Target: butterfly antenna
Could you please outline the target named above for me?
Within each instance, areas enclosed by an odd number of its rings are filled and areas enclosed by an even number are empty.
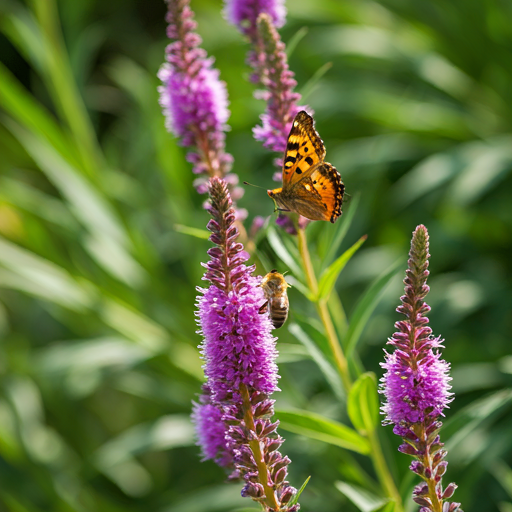
[[[249,182],[244,181],[243,184],[251,186],[265,190],[268,190],[264,187],[263,187],[249,183]]]

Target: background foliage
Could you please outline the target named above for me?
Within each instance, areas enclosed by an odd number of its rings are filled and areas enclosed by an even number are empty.
[[[5,1],[0,2],[0,304],[0,509],[11,511],[227,511],[251,508],[251,501],[239,499],[239,486],[223,484],[224,473],[211,462],[200,463],[187,417],[202,380],[194,315],[195,286],[200,284],[209,241],[181,233],[177,224],[203,229],[208,217],[192,185],[193,177],[183,151],[166,131],[158,103],[156,71],[163,60],[165,41],[164,2],[143,0]],[[512,62],[512,4],[496,0],[458,2],[390,0],[292,0],[282,36],[295,44],[289,60],[307,102],[315,109],[317,127],[326,144],[329,159],[340,171],[350,197],[341,224],[352,210],[353,218],[340,250],[346,250],[364,233],[369,237],[342,272],[336,287],[350,321],[364,292],[401,257],[401,267],[384,290],[359,339],[355,355],[365,368],[381,376],[382,349],[393,328],[411,231],[424,222],[431,234],[431,327],[446,338],[445,358],[452,363],[455,397],[442,433],[449,449],[448,479],[460,484],[455,497],[466,511],[512,511],[512,365],[511,346]],[[246,82],[245,41],[221,16],[219,0],[193,0],[201,35],[228,85],[232,113],[227,143],[241,179],[271,187],[272,157],[250,135],[264,104],[252,98],[252,86]],[[281,386],[277,409],[299,408],[349,424],[344,406],[311,356],[309,341],[322,342],[308,303],[295,287],[290,293],[292,312],[288,326],[279,331]],[[345,448],[285,431],[284,452],[292,458],[291,479],[296,486],[313,475],[301,499],[303,510],[356,510],[348,498],[351,488],[374,489],[372,468],[366,458]],[[388,428],[380,430],[388,461],[406,497],[413,483],[407,469],[409,459],[395,451],[399,441]],[[269,215],[274,207],[263,191],[249,188],[240,203],[250,215]],[[325,256],[331,225],[317,223],[308,229],[319,254]],[[258,239],[260,258],[286,270],[265,231]],[[359,508],[367,512],[379,506],[359,495]],[[310,330],[307,342],[297,329]]]

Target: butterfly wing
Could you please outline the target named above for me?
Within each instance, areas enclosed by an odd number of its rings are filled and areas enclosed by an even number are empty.
[[[300,111],[294,119],[288,139],[283,165],[283,191],[285,191],[303,178],[304,174],[310,169],[318,164],[322,163],[325,157],[325,148],[323,143],[314,127],[313,118],[304,111]]]
[[[341,214],[344,186],[338,172],[330,163],[324,162],[325,154],[325,147],[314,127],[313,119],[304,111],[300,111],[295,118],[288,139],[283,166],[283,187],[267,191],[269,196],[276,202],[277,209],[284,211],[293,211],[311,220],[322,220],[334,223]]]
[[[295,212],[311,220],[322,220],[334,223],[341,214],[341,208],[343,200],[344,189],[344,185],[338,172],[330,163],[324,162],[314,168],[305,176],[291,187],[288,194],[284,194],[283,198],[290,210]]]

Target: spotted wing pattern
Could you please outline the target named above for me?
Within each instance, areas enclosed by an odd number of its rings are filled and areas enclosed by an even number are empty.
[[[313,118],[304,111],[300,111],[294,119],[287,143],[287,147],[285,152],[283,166],[283,190],[300,180],[307,171],[312,167],[322,162],[325,157],[325,147],[314,127]]]
[[[276,202],[277,208],[284,211],[293,211],[311,220],[322,220],[334,223],[341,214],[341,207],[343,200],[344,186],[339,173],[330,163],[324,162],[325,154],[325,147],[314,127],[313,119],[306,112],[300,111],[294,120],[289,136],[283,164],[283,187],[267,192]]]

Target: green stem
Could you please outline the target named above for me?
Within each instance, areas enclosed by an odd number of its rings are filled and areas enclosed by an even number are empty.
[[[263,486],[265,497],[265,502],[269,508],[277,512],[281,509],[275,495],[273,488],[269,484],[268,468],[264,460],[263,452],[258,439],[250,441],[248,443],[251,450],[258,469],[258,477],[259,483]],[[242,397],[243,403],[244,420],[246,428],[253,432],[255,431],[255,427],[249,393],[246,385],[242,384],[240,386],[240,392]]]
[[[403,512],[403,507],[401,497],[385,461],[380,444],[380,441],[376,432],[372,432],[368,436],[372,448],[370,454],[376,474],[382,487],[388,496],[396,502],[395,512]],[[328,341],[334,356],[338,370],[341,376],[345,388],[348,394],[352,385],[347,362],[336,333],[327,305],[327,301],[320,301],[316,303],[317,310],[325,329]],[[318,284],[307,245],[305,230],[298,228],[298,245],[305,272],[308,285],[313,295],[317,297],[318,291]]]
[[[432,461],[433,458],[430,454],[430,446],[428,442],[428,437],[426,433],[426,427],[424,423],[419,423],[415,429],[415,432],[418,437],[426,447],[423,457],[420,460],[424,467],[429,469],[432,476],[429,478],[424,478],[428,485],[429,493],[429,497],[432,504],[432,508],[433,512],[442,512],[443,506],[443,500],[438,498],[436,488],[438,484],[435,480],[435,473]]]
[[[383,454],[377,432],[374,430],[368,434],[371,447],[371,456],[374,468],[380,483],[388,496],[393,499],[396,504],[394,510],[396,512],[402,512],[403,510],[402,499],[388,468]]]
[[[329,313],[326,300],[316,302],[316,307],[321,320],[324,326],[327,338],[346,391],[348,393],[352,385],[347,362],[342,349]],[[305,229],[298,228],[298,242],[299,252],[301,256],[309,288],[314,296],[318,296],[318,284],[311,260],[307,244]]]

